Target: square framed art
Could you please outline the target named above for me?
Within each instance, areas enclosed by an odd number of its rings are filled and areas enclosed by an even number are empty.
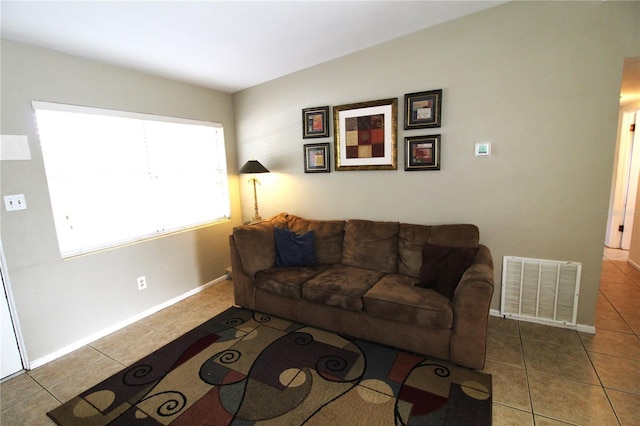
[[[334,134],[335,170],[339,171],[360,170],[397,170],[397,98],[379,100],[337,106],[333,107],[334,123]]]
[[[440,143],[441,135],[430,135],[426,136],[405,137],[405,171],[434,170],[440,170]]]
[[[304,173],[326,173],[330,172],[330,154],[329,143],[319,143],[315,144],[304,144]]]
[[[437,90],[405,94],[405,105],[404,128],[406,130],[413,129],[441,127],[442,91],[442,88]]]
[[[328,119],[329,115],[329,106],[322,106],[324,107],[307,108],[302,110],[303,139],[313,138],[328,137],[329,135],[329,123]]]

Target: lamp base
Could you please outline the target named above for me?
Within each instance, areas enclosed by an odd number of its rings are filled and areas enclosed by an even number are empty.
[[[261,216],[259,215],[258,210],[258,203],[257,196],[256,183],[258,182],[256,178],[254,177],[249,180],[253,185],[254,195],[254,204],[255,216],[253,217],[251,221],[253,222],[257,222],[263,220]]]

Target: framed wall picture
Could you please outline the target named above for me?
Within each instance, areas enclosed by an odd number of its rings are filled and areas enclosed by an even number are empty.
[[[405,106],[404,129],[407,130],[412,129],[441,127],[442,91],[442,89],[437,90],[405,94]]]
[[[304,144],[304,173],[326,173],[330,172],[330,152],[329,143],[318,143],[314,144]]]
[[[405,171],[432,170],[440,170],[440,143],[441,135],[430,135],[426,136],[405,137]]]
[[[328,105],[323,107],[307,108],[302,110],[303,139],[312,138],[329,137],[329,109]]]
[[[335,170],[339,171],[362,170],[397,170],[397,98],[386,99],[338,106],[333,107],[334,123],[334,134]]]

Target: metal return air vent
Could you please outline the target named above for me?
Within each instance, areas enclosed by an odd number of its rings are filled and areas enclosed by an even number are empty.
[[[563,327],[576,326],[577,310],[582,263],[504,256],[503,267],[501,309],[501,315],[522,320]]]

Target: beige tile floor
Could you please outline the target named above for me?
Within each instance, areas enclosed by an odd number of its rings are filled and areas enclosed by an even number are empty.
[[[490,317],[486,371],[493,375],[493,425],[640,425],[640,273],[627,264],[622,251],[605,250],[596,320],[597,335],[593,335],[495,317]],[[232,305],[232,283],[225,281],[59,359],[0,384],[2,425],[52,425],[45,413]]]

